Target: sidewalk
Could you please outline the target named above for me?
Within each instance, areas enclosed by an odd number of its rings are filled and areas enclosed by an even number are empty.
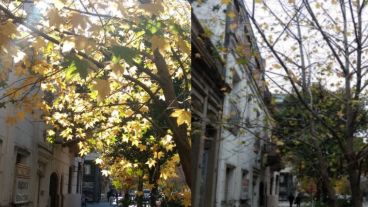
[[[277,206],[282,207],[289,207],[289,202],[285,201],[279,201],[279,205]],[[301,207],[308,207],[309,206],[308,203],[301,203]],[[296,207],[296,204],[293,204],[293,207]]]

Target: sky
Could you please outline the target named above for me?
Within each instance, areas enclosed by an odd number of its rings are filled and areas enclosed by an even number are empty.
[[[256,3],[254,11],[256,19],[265,33],[268,40],[272,42],[277,42],[274,46],[284,61],[288,57],[293,61],[300,65],[301,64],[299,47],[295,39],[291,38],[291,32],[298,35],[298,32],[295,21],[289,20],[294,19],[294,7],[301,5],[301,1],[293,0],[264,0],[263,3]],[[321,35],[307,20],[311,18],[303,6],[301,17],[300,31],[304,44],[303,50],[306,58],[306,65],[309,65],[309,71],[312,82],[320,81],[324,85],[329,88],[336,89],[338,82],[342,80],[342,74],[336,61],[330,58],[331,52]],[[343,39],[342,32],[343,27],[342,20],[341,9],[338,3],[333,0],[329,1],[312,1],[311,6],[320,22],[337,45],[342,46],[341,40]],[[259,42],[258,45],[261,50],[263,58],[266,58],[266,78],[268,81],[270,90],[275,93],[280,92],[280,87],[284,87],[286,90],[290,90],[290,83],[284,79],[285,73],[282,69],[273,55],[272,56],[261,40],[261,37],[253,25],[253,29]],[[353,26],[352,19],[348,11],[348,31],[352,34],[348,37],[348,41],[352,43],[350,49],[356,46],[353,42]],[[368,36],[368,15],[363,16],[363,31],[365,31],[364,37]],[[248,11],[253,12],[253,0],[244,0]],[[287,63],[297,77],[300,71],[294,64]],[[284,25],[280,24],[279,20],[285,24],[290,23],[288,28],[290,32],[284,30]],[[354,66],[354,52],[351,58],[351,66]],[[365,54],[365,61],[367,57],[368,50]]]

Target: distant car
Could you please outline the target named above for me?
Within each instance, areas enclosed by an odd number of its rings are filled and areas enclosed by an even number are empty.
[[[152,192],[148,189],[144,189],[143,192],[143,202],[146,203],[150,203],[151,193]]]
[[[120,205],[123,201],[124,198],[120,193],[117,198],[116,200],[116,197],[112,198],[113,199],[111,204],[113,205],[117,205],[117,200]]]
[[[128,194],[129,196],[130,201],[135,201],[136,197],[136,191],[134,190],[129,190]]]

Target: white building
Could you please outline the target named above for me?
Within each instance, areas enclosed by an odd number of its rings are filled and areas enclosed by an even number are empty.
[[[60,144],[51,145],[46,142],[44,134],[44,126],[43,122],[36,119],[29,115],[26,116],[24,120],[13,125],[5,124],[6,116],[17,114],[14,105],[8,105],[7,107],[0,110],[0,207],[17,206],[57,207],[66,206],[64,207],[80,206],[80,186],[76,184],[81,182],[81,166],[81,160],[75,157],[76,153],[75,148],[66,146],[64,147]]]
[[[250,206],[254,207],[263,206],[278,206],[278,184],[279,180],[277,156],[274,152],[273,146],[270,142],[272,123],[272,119],[266,106],[265,99],[270,97],[264,82],[264,61],[260,58],[259,53],[251,27],[246,15],[243,1],[233,0],[227,6],[217,0],[208,0],[202,3],[192,2],[192,8],[194,14],[201,24],[205,32],[204,36],[210,40],[217,50],[213,52],[213,56],[218,55],[224,64],[223,71],[228,88],[222,105],[222,126],[220,131],[219,148],[216,154],[211,155],[217,157],[218,162],[215,168],[217,176],[214,182],[215,196],[199,195],[193,195],[202,199],[207,199],[203,202],[195,203],[194,206],[214,206],[218,207],[227,206]],[[210,192],[214,189],[206,189],[206,193]]]
[[[80,207],[81,201],[82,165],[82,160],[77,157],[77,146],[75,144],[51,144],[46,141],[45,130],[45,124],[40,118],[41,112],[34,107],[30,113],[22,114],[24,109],[20,109],[14,104],[8,103],[6,107],[0,109],[0,207],[17,206],[40,207]],[[9,123],[9,117],[17,117],[18,121],[15,123]],[[15,77],[10,76],[9,82],[16,80]],[[5,89],[1,89],[0,93],[1,97]],[[29,102],[31,105],[36,103]],[[32,99],[27,100],[32,102]]]

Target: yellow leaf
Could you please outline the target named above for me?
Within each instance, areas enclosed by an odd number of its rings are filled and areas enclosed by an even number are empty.
[[[57,9],[53,8],[49,10],[47,15],[48,17],[49,25],[50,27],[55,26],[53,27],[59,28],[62,23],[63,23],[63,19],[60,17],[59,12]]]
[[[237,29],[238,25],[235,23],[231,23],[233,24],[229,24],[231,25],[229,26],[231,30],[233,30]]]
[[[277,64],[273,64],[272,67],[276,69],[278,69],[282,68],[281,65]]]
[[[39,74],[46,74],[48,69],[51,67],[47,62],[43,61],[36,61],[36,62],[32,67],[32,71]],[[29,77],[33,79],[30,79],[30,81],[35,81],[37,80],[36,77],[33,76]]]
[[[101,158],[96,158],[95,160],[96,164],[101,164],[103,162]]]
[[[152,168],[156,163],[157,162],[153,159],[151,158],[144,164],[146,164],[150,167],[148,168]]]
[[[17,63],[15,66],[14,71],[15,69],[15,75],[20,76],[26,75],[27,74],[27,70],[24,64],[22,63]]]
[[[135,140],[132,140],[132,144],[133,146],[137,146],[138,148],[139,144],[139,141],[137,139],[133,139]]]
[[[115,63],[111,62],[109,65],[109,68],[113,69],[112,70],[115,74],[115,75],[119,76],[123,75],[124,69],[120,63]]]
[[[170,144],[168,144],[164,146],[167,151],[172,151],[175,146],[176,145]]]
[[[17,116],[20,121],[24,120],[25,116],[25,112],[23,111],[19,111],[18,113],[17,111]]]
[[[156,152],[155,154],[154,152],[154,157],[155,159],[159,159],[164,156],[164,153],[162,152]]]
[[[33,48],[37,51],[38,50],[45,47],[47,44],[43,38],[41,37],[37,37],[32,44]]]
[[[158,15],[163,12],[164,12],[164,8],[162,4],[162,0],[158,0],[156,1],[154,2],[156,3],[146,3],[139,5],[139,8],[143,10],[148,13],[156,15]]]
[[[0,34],[6,37],[10,38],[14,35],[18,34],[16,25],[12,23],[12,21],[11,20],[7,20],[7,21],[4,22],[6,23],[1,23],[0,28]]]
[[[221,0],[221,3],[227,5],[233,0]]]
[[[173,113],[172,112],[171,117],[176,117],[177,119],[177,123],[179,126],[185,123],[189,126],[191,121],[191,112],[188,111],[184,109],[175,109]]]
[[[70,16],[70,24],[75,28],[82,27],[80,28],[85,29],[87,26],[87,22],[89,21],[87,16],[83,15],[82,15],[78,12],[72,12]]]
[[[60,0],[54,0],[52,1],[54,5],[57,9],[62,9],[64,7],[65,3],[64,1]]]
[[[188,207],[191,206],[191,192],[189,190],[185,190],[183,193],[183,203],[184,207]]]
[[[5,120],[6,124],[13,125],[17,122],[17,120],[15,116],[7,116]]]
[[[182,39],[179,39],[177,42],[178,48],[180,49],[185,53],[189,55],[191,54],[191,49],[187,46],[186,42]]]
[[[97,81],[96,79],[96,84],[94,85],[94,89],[98,91],[97,101],[100,102],[104,100],[108,95],[109,97],[110,91],[110,85],[108,80],[98,79]]]
[[[276,140],[276,145],[279,146],[283,146],[284,144],[284,142],[280,140],[278,140],[277,142]]]
[[[236,15],[234,11],[231,11],[227,13],[227,16],[231,18],[232,19],[236,17]]]
[[[154,52],[157,48],[158,49],[162,52],[169,47],[169,45],[167,41],[163,38],[156,35],[153,35],[151,39],[152,49]]]
[[[138,147],[140,150],[141,151],[145,151],[147,149],[146,145],[140,144],[139,143]]]
[[[147,184],[145,183],[144,185],[146,189],[152,189],[154,186],[154,184]]]

